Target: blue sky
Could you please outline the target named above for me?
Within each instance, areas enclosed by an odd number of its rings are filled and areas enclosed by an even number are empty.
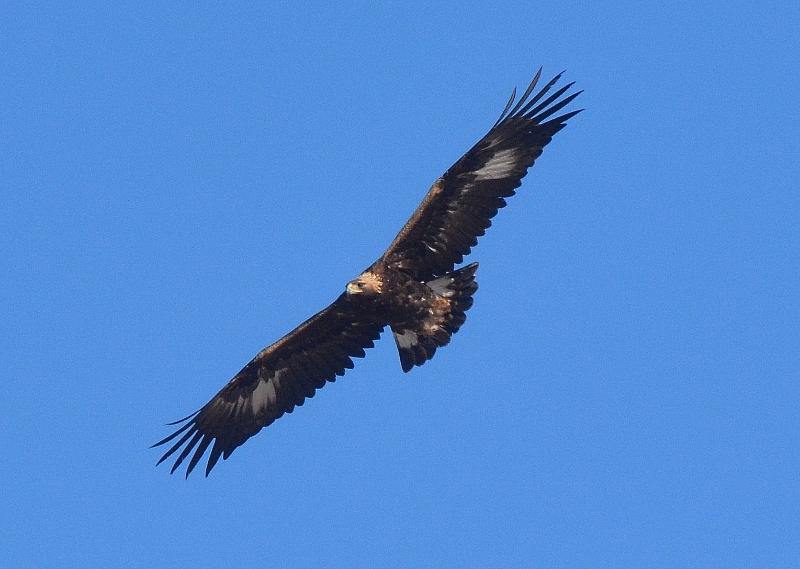
[[[0,12],[0,366],[5,388],[0,403],[0,554],[9,567],[649,567],[790,567],[800,559],[800,164],[798,89],[800,85],[800,8],[790,3],[496,3],[277,3],[220,7],[214,4],[7,4]],[[346,283],[381,254],[435,179],[490,128],[515,85],[523,88],[541,65],[585,90],[576,103],[587,109],[559,133],[468,261],[480,261],[478,294],[466,325],[430,363],[403,375],[392,340],[385,336],[352,371],[237,450],[207,478],[171,476],[148,446],[171,431],[163,425],[201,407],[250,357],[336,298]]]

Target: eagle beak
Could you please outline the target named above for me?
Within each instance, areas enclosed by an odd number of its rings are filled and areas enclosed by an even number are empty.
[[[359,294],[363,292],[355,283],[356,282],[352,281],[347,284],[346,288],[346,292],[348,296],[354,294]]]

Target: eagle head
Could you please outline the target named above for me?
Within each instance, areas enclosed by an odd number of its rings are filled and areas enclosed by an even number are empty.
[[[355,279],[349,282],[346,287],[346,292],[348,296],[355,295],[373,295],[380,294],[382,289],[382,279],[377,275],[369,271],[365,271]]]

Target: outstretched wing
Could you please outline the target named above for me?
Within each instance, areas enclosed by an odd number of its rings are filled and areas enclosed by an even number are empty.
[[[520,100],[514,105],[515,91],[497,122],[485,136],[435,182],[422,202],[382,257],[389,266],[401,269],[420,281],[426,281],[452,271],[477,243],[477,238],[483,235],[499,209],[506,205],[505,198],[512,196],[522,179],[554,135],[566,125],[566,121],[581,111],[574,111],[550,118],[573,100],[581,91],[564,96],[573,84],[569,84],[549,94],[561,75],[556,76],[531,98],[532,93],[541,75],[541,68]]]
[[[191,473],[213,441],[206,469],[206,476],[221,457],[226,460],[235,449],[262,429],[309,398],[328,381],[333,381],[353,366],[352,357],[364,357],[365,349],[374,345],[386,323],[362,304],[342,294],[334,303],[305,322],[276,343],[263,350],[249,363],[199,411],[172,424],[183,424],[178,430],[153,446],[160,446],[179,438],[159,460],[158,465],[183,447],[172,468],[173,473],[194,450],[187,467],[186,478]]]

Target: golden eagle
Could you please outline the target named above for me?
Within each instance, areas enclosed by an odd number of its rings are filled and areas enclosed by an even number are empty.
[[[478,286],[475,280],[477,262],[455,270],[490,225],[499,208],[504,206],[549,141],[580,109],[550,118],[572,101],[581,91],[566,95],[573,83],[551,92],[561,73],[531,97],[541,74],[541,68],[515,106],[515,90],[500,117],[487,134],[435,182],[422,202],[383,255],[352,282],[332,304],[259,353],[199,411],[170,425],[182,424],[174,433],[152,446],[159,446],[178,439],[160,459],[159,464],[180,450],[170,472],[174,472],[191,453],[185,477],[190,474],[213,441],[205,476],[221,458],[227,459],[235,449],[266,426],[312,397],[316,390],[354,366],[352,358],[362,358],[387,325],[392,329],[404,373],[432,358],[438,347],[446,345],[464,322]]]

